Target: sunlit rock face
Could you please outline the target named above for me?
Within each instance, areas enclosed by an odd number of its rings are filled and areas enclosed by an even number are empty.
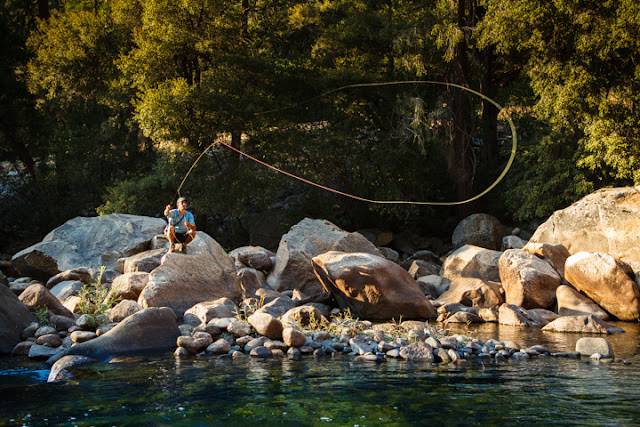
[[[536,230],[530,241],[537,243],[563,244],[572,255],[582,251],[607,253],[623,261],[630,263],[640,262],[640,187],[604,188],[587,196],[563,210],[556,211],[551,217]]]
[[[332,251],[312,258],[313,269],[326,290],[332,292],[341,308],[349,308],[355,317],[372,320],[388,320],[393,318],[416,319],[425,319],[435,317],[435,311],[433,307],[409,273],[398,265],[380,256],[364,253],[348,253]]]

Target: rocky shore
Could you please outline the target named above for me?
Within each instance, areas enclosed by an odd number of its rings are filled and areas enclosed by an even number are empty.
[[[161,233],[165,223],[162,219],[117,214],[94,218],[74,218],[49,234],[43,241],[14,255],[10,267],[15,277],[0,276],[0,352],[47,361],[51,366],[50,382],[70,377],[75,365],[108,360],[120,355],[153,350],[173,349],[175,357],[193,357],[198,354],[225,358],[331,356],[347,353],[359,361],[380,363],[389,358],[448,364],[466,364],[475,361],[502,361],[550,356],[581,357],[615,361],[614,350],[604,336],[625,331],[607,324],[608,320],[638,321],[640,317],[640,293],[638,289],[640,218],[640,194],[637,188],[602,189],[554,215],[531,235],[516,229],[511,231],[490,215],[476,214],[462,221],[452,235],[452,250],[443,255],[421,248],[410,253],[379,244],[379,239],[366,233],[349,233],[324,220],[304,219],[287,232],[275,253],[258,246],[238,248],[228,253],[212,238],[201,231],[184,253],[169,252]],[[512,341],[479,340],[471,334],[452,334],[449,328],[453,323],[468,324],[490,322],[549,331],[583,334],[573,352],[556,352],[541,345],[524,348]],[[102,298],[88,305],[87,290],[93,286]]]

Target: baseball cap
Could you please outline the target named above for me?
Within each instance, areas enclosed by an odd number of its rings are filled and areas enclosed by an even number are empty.
[[[183,201],[187,201],[187,199],[183,197],[180,197],[177,201],[178,204],[182,203]]]

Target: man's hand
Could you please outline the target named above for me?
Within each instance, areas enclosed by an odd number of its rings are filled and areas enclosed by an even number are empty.
[[[194,223],[185,222],[186,227],[190,229],[190,230],[195,232],[196,231],[196,227]]]
[[[171,205],[169,204],[167,205],[166,206],[164,212],[164,216],[169,216],[170,211],[171,209]]]

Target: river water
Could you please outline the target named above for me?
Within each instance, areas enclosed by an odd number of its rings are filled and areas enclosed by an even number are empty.
[[[170,352],[119,359],[119,363],[93,364],[78,370],[76,379],[47,384],[48,369],[45,364],[21,359],[0,358],[0,425],[255,425],[343,425],[348,426],[395,425],[587,425],[591,426],[640,425],[640,329],[637,324],[618,323],[627,333],[609,336],[618,361],[612,363],[548,357],[519,361],[473,363],[464,368],[389,360],[382,363],[356,362],[352,356],[260,360],[248,358],[242,360],[222,359],[207,356],[176,360]],[[544,344],[553,352],[574,350],[579,334],[549,334],[536,330],[485,324],[468,331],[482,339],[514,340],[524,346]]]

